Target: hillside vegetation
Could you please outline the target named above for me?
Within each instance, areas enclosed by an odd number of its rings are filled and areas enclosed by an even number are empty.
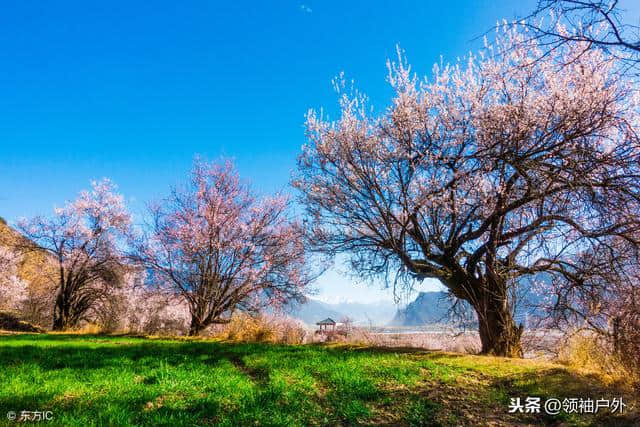
[[[17,308],[6,306],[17,304],[20,317],[25,320],[45,328],[49,326],[52,316],[53,298],[55,294],[55,279],[57,270],[47,254],[41,251],[23,249],[29,246],[29,241],[23,236],[8,225],[4,221],[0,221],[0,248],[15,252],[12,261],[15,265],[15,273],[18,278],[26,283],[26,293],[22,296],[20,301],[13,301],[15,304],[7,304],[10,300],[15,299],[16,295],[15,289],[6,288],[5,283],[0,283],[0,310],[9,310]]]
[[[29,245],[29,241],[17,231],[12,228],[4,221],[0,221],[0,246],[17,251],[18,255],[15,260],[17,264],[17,273],[20,278],[29,282],[33,282],[35,287],[41,287],[50,282],[53,264],[47,262],[48,256],[41,251],[19,249]]]
[[[536,425],[563,421],[575,425],[631,425],[639,419],[633,411],[613,418],[604,410],[597,417],[572,414],[555,416],[508,413],[509,398],[525,396],[603,398],[623,397],[630,408],[638,402],[629,391],[599,382],[596,377],[570,370],[551,363],[433,352],[337,346],[288,346],[264,344],[245,344],[192,340],[149,339],[120,336],[92,336],[53,334],[0,336],[0,413],[25,410],[52,411],[55,424],[84,426],[89,425],[321,425],[387,424],[402,425]]]

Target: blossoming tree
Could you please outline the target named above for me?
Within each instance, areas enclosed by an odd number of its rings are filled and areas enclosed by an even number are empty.
[[[627,11],[618,0],[605,1],[599,0],[540,0],[536,8],[529,17],[538,19],[529,19],[527,25],[531,29],[532,36],[536,38],[549,49],[554,49],[560,45],[581,42],[590,48],[601,49],[614,56],[624,65],[620,71],[637,75],[640,59],[640,41],[638,37],[638,26],[633,22],[637,20],[637,16],[627,16]]]
[[[20,261],[20,257],[14,251],[9,248],[4,246],[0,246],[0,309],[17,310],[21,308],[22,304],[27,297],[27,283],[18,276],[18,272],[17,265]]]
[[[456,65],[435,66],[431,79],[418,80],[404,60],[389,64],[389,81],[395,93],[390,105],[382,114],[374,114],[364,95],[347,91],[339,84],[341,115],[335,122],[325,119],[321,113],[311,110],[306,121],[308,142],[303,148],[294,184],[301,192],[316,248],[331,254],[350,253],[352,266],[360,273],[395,277],[407,285],[425,278],[436,278],[458,299],[467,302],[476,312],[483,353],[520,357],[523,326],[515,324],[513,312],[517,287],[533,282],[541,274],[567,280],[576,270],[575,255],[611,236],[627,237],[638,228],[640,144],[636,133],[638,104],[632,88],[616,76],[613,60],[578,43],[563,45],[541,57],[542,50],[521,26],[504,26],[497,31],[494,45]]]
[[[93,182],[91,191],[83,191],[75,201],[69,202],[62,208],[56,208],[52,217],[36,217],[30,220],[21,220],[18,224],[18,230],[27,238],[18,244],[21,251],[43,251],[49,254],[46,261],[55,263],[57,269],[50,279],[55,282],[57,286],[53,319],[53,330],[63,330],[76,326],[99,300],[107,297],[111,288],[119,286],[121,281],[123,260],[119,244],[128,232],[130,225],[130,217],[125,208],[123,197],[114,192],[114,185],[107,179],[97,182]]]
[[[147,272],[135,265],[128,265],[123,276],[122,285],[109,291],[109,297],[101,300],[91,309],[88,315],[93,323],[97,324],[103,331],[112,332],[116,331],[134,333],[151,334],[155,335],[159,333],[175,335],[184,333],[190,321],[190,314],[186,303],[177,296],[163,288],[157,289],[146,284]]]
[[[14,275],[15,265],[13,261],[14,255],[9,248],[0,246],[0,282],[8,281],[8,278]]]
[[[152,223],[148,233],[138,246],[136,258],[151,272],[150,280],[156,284],[170,288],[187,302],[191,316],[190,335],[197,335],[210,324],[228,322],[232,313],[237,310],[254,312],[266,307],[279,307],[291,300],[302,301],[311,277],[306,266],[302,228],[287,217],[288,201],[285,197],[256,198],[247,186],[241,183],[231,163],[220,165],[196,161],[188,185],[180,189],[175,189],[167,199],[152,208]]]

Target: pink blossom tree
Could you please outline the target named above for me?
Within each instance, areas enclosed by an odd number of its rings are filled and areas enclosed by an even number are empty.
[[[18,266],[21,257],[10,248],[4,246],[0,246],[0,309],[17,310],[21,308],[22,304],[27,298],[27,282],[18,277]]]
[[[111,289],[120,285],[123,272],[123,257],[119,245],[128,232],[130,225],[130,217],[125,208],[123,197],[114,192],[115,187],[108,179],[92,183],[91,191],[83,191],[75,201],[69,202],[62,208],[55,208],[53,216],[47,218],[39,216],[29,220],[21,220],[18,224],[18,229],[27,239],[18,244],[21,251],[43,251],[49,255],[47,261],[54,263],[57,268],[54,275],[49,279],[56,283],[56,294],[53,318],[53,330],[63,330],[76,326],[99,300],[107,297]]]
[[[15,264],[14,260],[15,256],[13,252],[8,248],[0,245],[0,283],[7,281],[9,277],[15,275]]]
[[[255,312],[265,307],[279,307],[292,300],[302,301],[311,278],[306,264],[302,227],[287,216],[288,200],[284,197],[271,197],[257,199],[246,185],[242,184],[232,165],[228,163],[221,165],[196,161],[188,185],[174,190],[169,197],[151,209],[152,221],[148,234],[137,247],[136,257],[151,273],[150,281],[172,290],[187,303],[191,316],[189,335],[196,335],[211,324],[228,322],[232,313],[237,310]]]
[[[605,1],[599,0],[539,0],[537,7],[530,15],[528,20],[526,25],[531,29],[532,36],[538,39],[539,43],[545,46],[550,50],[562,45],[577,42],[588,48],[600,49],[620,60],[622,67],[620,71],[637,75],[640,62],[640,40],[638,35],[637,16],[625,16],[627,11],[618,0]]]
[[[188,307],[184,300],[163,288],[158,289],[146,285],[147,272],[135,266],[129,265],[123,277],[122,285],[109,291],[109,297],[101,300],[91,309],[88,315],[93,323],[97,324],[102,331],[150,334],[166,334],[173,335],[185,333],[191,318]]]
[[[520,357],[523,326],[515,324],[513,313],[517,288],[543,274],[565,279],[577,271],[576,256],[586,249],[614,236],[638,243],[631,235],[638,228],[640,160],[640,143],[637,133],[638,99],[630,84],[616,76],[614,60],[579,43],[564,44],[544,55],[536,39],[526,35],[526,26],[504,26],[497,29],[495,44],[455,65],[435,65],[431,79],[418,80],[403,59],[389,65],[389,81],[395,93],[388,109],[376,115],[362,93],[345,91],[343,83],[336,86],[340,94],[341,117],[332,122],[311,109],[306,120],[308,143],[303,148],[294,184],[301,192],[316,248],[329,254],[350,253],[353,268],[364,275],[394,277],[409,287],[416,279],[437,278],[454,297],[469,304],[476,312],[483,353]]]

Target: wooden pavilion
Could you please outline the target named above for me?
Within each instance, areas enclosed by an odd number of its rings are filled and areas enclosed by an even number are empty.
[[[329,318],[320,321],[315,324],[319,326],[319,331],[317,331],[321,333],[325,333],[329,332],[329,327],[331,327],[331,331],[335,331],[336,323],[333,319]]]

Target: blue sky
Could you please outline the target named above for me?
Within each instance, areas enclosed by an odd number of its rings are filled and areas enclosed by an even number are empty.
[[[440,56],[451,62],[482,45],[478,38],[499,19],[525,15],[536,1],[480,0],[476,1],[354,2],[323,1],[237,2],[173,1],[47,2],[23,0],[4,4],[0,23],[0,215],[11,222],[20,217],[49,212],[53,206],[73,197],[93,179],[107,177],[116,182],[135,213],[142,212],[146,201],[159,198],[185,176],[196,153],[211,160],[224,156],[234,158],[242,176],[262,192],[285,190],[302,143],[304,114],[312,106],[336,113],[336,100],[330,80],[342,71],[370,96],[374,104],[383,108],[390,92],[386,81],[385,60],[394,57],[396,43],[404,49],[416,72],[427,75]],[[355,284],[344,274],[333,270],[318,281],[319,297],[326,300],[342,299],[367,301],[392,298],[390,292]],[[420,289],[436,289],[433,282]]]

